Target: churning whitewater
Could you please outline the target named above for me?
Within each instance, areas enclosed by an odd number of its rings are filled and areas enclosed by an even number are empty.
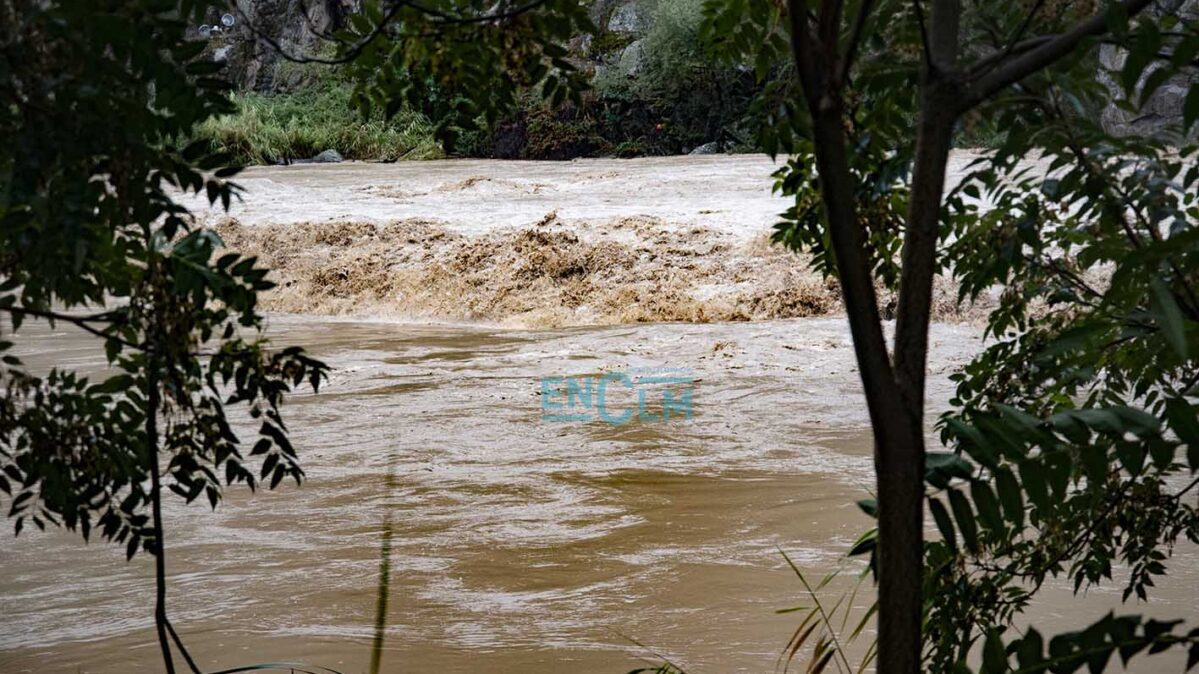
[[[761,155],[576,161],[567,163],[460,161],[267,167],[246,170],[239,182],[245,189],[245,203],[235,203],[228,214],[196,200],[190,203],[202,221],[213,226],[231,249],[257,256],[272,269],[277,288],[263,295],[264,309],[285,312],[455,322],[478,322],[528,328],[675,321],[698,322],[761,320],[826,315],[840,310],[839,287],[812,271],[803,257],[771,242],[770,236],[786,203],[772,193],[774,163]],[[972,320],[984,315],[982,307],[958,308],[950,284],[939,282],[936,315],[939,320]],[[973,156],[961,155],[953,160],[958,172]]]

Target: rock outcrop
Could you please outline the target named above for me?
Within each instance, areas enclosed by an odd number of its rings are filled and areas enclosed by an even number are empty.
[[[233,25],[224,25],[221,11],[211,10],[206,24],[193,28],[194,36],[208,38],[213,57],[228,64],[228,76],[241,90],[264,92],[284,91],[296,88],[312,76],[311,71],[289,61],[282,54],[299,57],[310,57],[331,51],[331,46],[322,36],[339,28],[350,13],[357,11],[360,0],[237,0],[237,12],[229,14]]]
[[[1114,104],[1110,104],[1103,110],[1102,123],[1109,132],[1124,136],[1167,137],[1176,134],[1178,121],[1182,119],[1184,102],[1190,88],[1199,82],[1199,71],[1193,70],[1174,75],[1161,85],[1136,112],[1130,112]],[[1110,73],[1118,74],[1124,65],[1127,53],[1114,45],[1103,45],[1100,50],[1099,58],[1101,66],[1100,76],[1114,98],[1123,96],[1122,88]],[[1199,0],[1158,0],[1149,11],[1156,15],[1175,14],[1181,19],[1188,22],[1199,19]],[[1146,69],[1139,86],[1143,83],[1156,68],[1152,65]]]

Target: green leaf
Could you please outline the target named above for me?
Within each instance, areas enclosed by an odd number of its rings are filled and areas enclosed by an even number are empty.
[[[1166,416],[1170,427],[1182,442],[1187,445],[1187,454],[1188,464],[1193,474],[1199,469],[1199,418],[1196,414],[1196,408],[1183,398],[1172,398],[1166,401]]]
[[[948,495],[953,514],[966,547],[972,553],[977,553],[979,549],[977,526],[972,508],[964,495],[958,489],[949,489]]]
[[[1187,344],[1183,316],[1172,293],[1165,283],[1159,278],[1155,277],[1151,283],[1151,305],[1155,319],[1172,349],[1183,359],[1187,359]]]
[[[1024,525],[1025,512],[1022,491],[1015,477],[1005,466],[995,472],[996,488],[1007,521],[1012,522],[1016,529],[1022,529]]]
[[[1183,110],[1183,132],[1187,134],[1196,121],[1199,117],[1199,85],[1192,85],[1188,91],[1184,101]]]
[[[954,527],[948,512],[939,499],[932,497],[928,497],[929,509],[940,532],[943,538],[953,550],[957,548],[957,541]]]
[[[970,485],[971,497],[978,512],[979,519],[986,529],[996,532],[1005,530],[998,500],[989,486],[980,480],[973,480]]]
[[[1025,492],[1028,496],[1031,503],[1040,510],[1048,509],[1049,502],[1049,495],[1044,467],[1039,461],[1032,459],[1027,459],[1017,464]]]
[[[1122,441],[1116,443],[1115,453],[1125,471],[1135,474],[1139,474],[1144,466],[1147,450],[1145,444],[1141,442],[1132,442]]]
[[[945,488],[953,478],[968,479],[973,475],[973,465],[957,454],[952,452],[927,452],[925,466],[925,480],[931,485],[938,488]]]
[[[979,674],[1002,674],[1009,671],[1005,649],[998,631],[993,629],[988,631],[984,644],[982,654],[982,664]]]
[[[109,378],[104,381],[89,388],[89,392],[93,394],[109,394],[118,392],[129,388],[134,385],[135,381],[131,375],[125,374],[121,374]]]

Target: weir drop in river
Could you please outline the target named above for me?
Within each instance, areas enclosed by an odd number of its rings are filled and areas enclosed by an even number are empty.
[[[794,256],[766,245],[770,226],[783,204],[769,195],[770,162],[749,156],[557,163],[447,162],[254,169],[243,175],[247,201],[230,215],[204,214],[233,244],[251,248],[280,269],[281,286],[268,299],[271,336],[280,344],[303,344],[335,369],[322,393],[291,397],[286,412],[308,479],[272,492],[229,488],[219,510],[167,500],[170,611],[199,665],[207,671],[276,660],[300,660],[345,672],[620,672],[668,658],[693,673],[773,671],[798,618],[775,611],[808,602],[781,550],[815,578],[842,565],[849,545],[870,524],[853,503],[872,489],[869,431],[849,338],[831,290]],[[0,543],[0,672],[155,672],[161,669],[151,618],[153,583],[148,555],[126,564],[121,546],[83,543],[74,533],[34,531]],[[621,372],[687,372],[690,417],[623,422],[547,419],[542,378],[593,382]],[[945,304],[931,335],[929,419],[943,410],[952,390],[948,376],[980,349],[977,315]],[[24,327],[18,353],[33,367],[68,366],[95,373],[103,369],[102,345],[72,328]],[[1064,583],[1043,593],[1028,618],[1050,632],[1089,622],[1119,604],[1119,585],[1075,598]],[[1199,620],[1199,552],[1182,546],[1146,614]],[[1182,652],[1135,661],[1142,671],[1180,671]],[[636,396],[616,385],[607,402],[614,412],[638,410]]]

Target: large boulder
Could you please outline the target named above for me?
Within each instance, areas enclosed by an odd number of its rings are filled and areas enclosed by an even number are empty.
[[[343,156],[337,151],[332,149],[328,149],[311,158],[311,163],[339,163],[344,160]]]

